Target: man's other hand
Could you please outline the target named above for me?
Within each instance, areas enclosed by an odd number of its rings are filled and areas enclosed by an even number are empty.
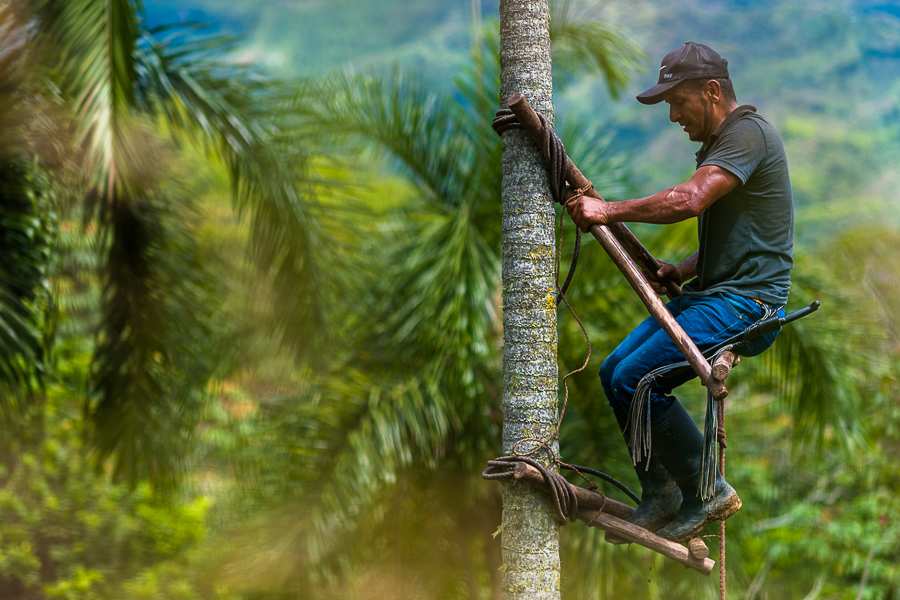
[[[678,265],[660,261],[660,266],[656,273],[652,276],[647,277],[649,283],[656,293],[660,295],[666,295],[667,291],[663,284],[667,279],[679,286],[683,283],[683,275]]]
[[[609,220],[607,207],[608,203],[603,200],[587,196],[579,196],[568,201],[566,208],[569,214],[581,231],[588,232],[591,226],[596,224],[603,225],[608,224]]]

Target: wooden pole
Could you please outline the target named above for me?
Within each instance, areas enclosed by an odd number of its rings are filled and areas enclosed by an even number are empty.
[[[662,284],[666,291],[666,295],[671,299],[682,295],[682,289],[669,278],[661,279],[654,277],[661,265],[641,243],[638,239],[624,223],[616,222],[608,226],[623,247],[636,263],[653,276],[654,280]],[[599,194],[592,187],[586,195],[600,199]],[[577,187],[582,187],[588,184],[585,177],[585,183]],[[576,169],[578,175],[584,176]],[[570,159],[567,164],[572,164]]]
[[[654,551],[705,575],[709,575],[715,566],[715,561],[707,557],[703,558],[694,558],[687,547],[675,542],[669,541],[632,524],[612,516],[601,513],[593,509],[579,508],[578,513],[578,519],[593,527],[604,530]]]
[[[607,226],[593,225],[589,231],[596,238],[643,302],[648,311],[666,332],[684,356],[700,379],[702,384],[708,388],[716,399],[722,399],[728,394],[722,382],[712,378],[710,374],[710,366],[697,347],[677,322],[656,294],[639,268]],[[540,146],[543,135],[543,126],[535,111],[531,107],[526,98],[518,93],[514,93],[508,100],[508,105],[530,137]],[[580,176],[582,181],[588,182],[575,166],[571,164],[571,173]],[[599,198],[595,191],[592,197]]]

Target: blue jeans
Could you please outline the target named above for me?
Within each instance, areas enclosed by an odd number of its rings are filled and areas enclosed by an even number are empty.
[[[635,328],[602,364],[600,372],[601,381],[610,406],[619,411],[628,412],[638,383],[645,375],[656,368],[686,360],[667,334],[651,316]],[[719,292],[706,296],[679,296],[666,305],[677,321],[702,352],[741,332],[763,317],[769,307],[755,300],[730,293]],[[671,393],[673,389],[697,376],[690,368],[683,374],[664,379],[651,390],[650,401],[651,420],[656,420],[666,412],[675,400]],[[755,356],[769,347],[778,335],[778,331],[757,338],[739,353],[744,356]],[[784,307],[777,310],[779,318],[784,316]]]

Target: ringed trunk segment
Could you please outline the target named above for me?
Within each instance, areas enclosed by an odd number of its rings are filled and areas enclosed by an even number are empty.
[[[558,419],[558,377],[554,263],[555,251],[554,229],[555,213],[543,159],[524,134],[513,132],[502,140],[502,216],[503,370],[503,450],[509,455],[518,441],[551,438]],[[503,600],[560,600],[559,527],[547,497],[522,482],[503,482],[503,509],[500,542],[503,565],[501,579]],[[552,90],[548,0],[500,0],[500,26],[501,90],[528,89],[542,111],[552,115]],[[534,456],[545,464],[553,462],[551,451],[545,448]],[[525,442],[522,452],[533,449]],[[555,441],[550,448],[557,452]]]

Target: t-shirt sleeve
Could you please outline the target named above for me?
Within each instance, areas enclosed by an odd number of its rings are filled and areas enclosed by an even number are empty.
[[[758,165],[763,161],[766,155],[766,141],[763,133],[758,124],[746,118],[737,121],[727,128],[709,155],[700,166],[713,165],[724,168],[735,175],[745,184]]]

